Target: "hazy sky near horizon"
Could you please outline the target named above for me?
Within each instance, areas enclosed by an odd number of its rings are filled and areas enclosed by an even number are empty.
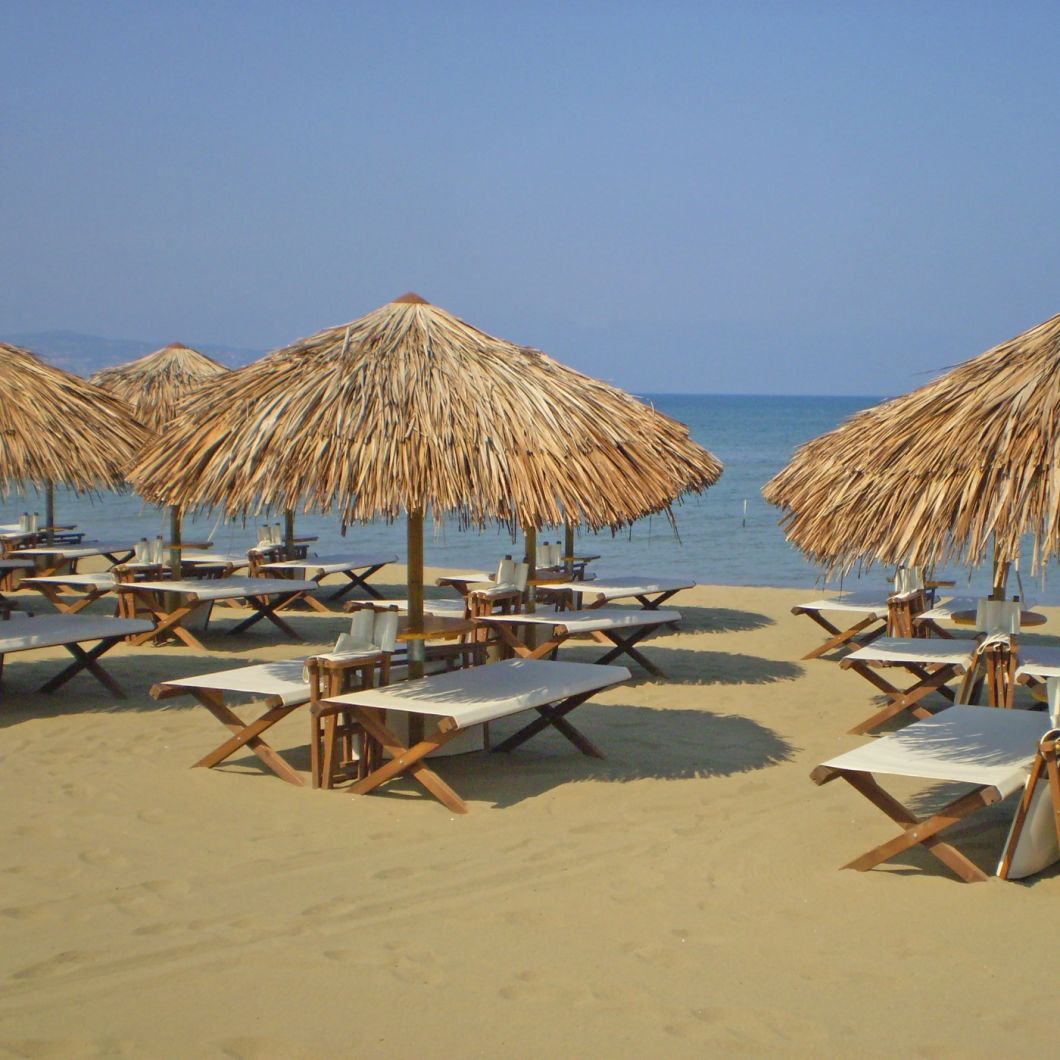
[[[1060,312],[1060,79],[1055,71],[1060,9],[1056,3],[461,3],[183,2],[179,4],[0,2],[5,62],[1,127],[0,334],[61,328],[107,336],[270,349],[356,317],[410,288],[489,332],[543,349],[564,362],[635,391],[890,394],[918,387],[933,374]]]

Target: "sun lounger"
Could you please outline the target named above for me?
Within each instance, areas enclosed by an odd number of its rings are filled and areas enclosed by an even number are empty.
[[[256,569],[276,577],[291,577],[297,572],[301,577],[319,584],[325,576],[341,573],[347,580],[346,584],[341,585],[326,598],[329,603],[341,600],[358,587],[374,599],[382,599],[382,595],[375,587],[368,584],[368,579],[388,564],[397,563],[397,556],[360,555],[349,557],[317,557],[260,563]],[[311,596],[305,596],[305,603],[324,613],[332,613],[324,603]]]
[[[964,706],[950,709],[825,762],[810,775],[819,786],[841,777],[903,828],[899,835],[844,866],[864,872],[920,844],[968,883],[987,879],[986,874],[953,846],[941,840],[938,834],[953,824],[1023,788],[1026,792],[1029,778],[1036,781],[1031,768],[1040,753],[1039,742],[1051,727],[1050,718],[1037,712],[999,710],[987,707]],[[962,795],[928,818],[920,819],[879,785],[874,774],[974,785],[972,791]],[[1043,849],[1040,816],[1034,827],[1011,830],[998,872],[1010,878],[1029,869],[1036,872],[1060,856],[1053,830],[1051,856],[1047,834]],[[1032,800],[1028,798],[1028,811],[1018,807],[1016,821],[1026,817]]]
[[[572,594],[575,610],[596,609],[613,600],[632,598],[637,600],[645,610],[656,610],[678,592],[695,587],[696,583],[688,579],[669,579],[638,575],[615,577],[600,575],[594,582],[568,581],[548,584],[549,592],[568,592]]]
[[[465,613],[465,605],[463,600],[447,599],[424,599],[424,615],[431,615],[441,618],[463,618]],[[366,608],[377,610],[393,610],[401,614],[407,614],[407,600],[403,598],[360,601],[348,601],[343,610],[351,611]]]
[[[829,634],[824,643],[803,656],[804,660],[820,657],[835,649],[864,646],[885,633],[887,628],[888,606],[887,597],[867,592],[859,593],[851,592],[838,597],[818,599],[793,607],[791,613],[795,615],[804,614]],[[850,626],[842,629],[824,616],[825,612],[842,615],[845,622],[857,616]]]
[[[75,614],[86,608],[95,601],[114,591],[118,579],[112,572],[100,572],[95,574],[67,574],[24,578],[21,584],[25,587],[37,590],[61,613]],[[63,590],[69,590],[83,594],[71,603],[65,601],[59,593]]]
[[[6,654],[62,645],[74,658],[74,662],[42,685],[39,692],[52,692],[83,670],[87,670],[116,697],[124,698],[124,691],[99,663],[99,658],[122,640],[151,628],[148,621],[77,615],[48,615],[35,618],[14,616],[0,623],[0,674]],[[96,646],[87,651],[79,645],[96,640]]]
[[[915,626],[931,635],[946,638],[954,638],[954,632],[942,623],[951,623],[953,613],[971,610],[975,612],[978,601],[975,597],[958,596],[937,602],[929,609],[916,616],[913,621]]]
[[[305,658],[243,667],[159,683],[150,689],[155,700],[190,694],[234,735],[193,765],[197,767],[214,767],[245,746],[249,747],[273,773],[291,784],[301,786],[305,783],[295,770],[262,738],[262,734],[295,709],[310,701],[310,685],[304,676]],[[230,694],[262,701],[267,710],[253,722],[244,722],[225,702]]]
[[[231,634],[241,633],[265,618],[294,640],[301,639],[294,629],[275,613],[281,605],[306,593],[316,587],[316,582],[284,579],[271,579],[247,577],[233,577],[214,580],[185,580],[118,583],[116,587],[119,594],[128,598],[153,616],[155,621],[151,631],[131,639],[136,645],[154,639],[171,636],[198,650],[205,651],[204,647],[187,628],[187,620],[197,611],[219,601],[242,600],[254,613],[227,632]]]
[[[335,697],[326,702],[349,711],[370,736],[378,742],[389,759],[353,784],[351,791],[363,795],[406,772],[453,812],[467,813],[467,805],[453,789],[425,764],[424,758],[472,726],[487,723],[525,711],[536,711],[539,717],[496,747],[495,751],[511,751],[547,727],[554,727],[586,755],[603,758],[603,753],[572,725],[566,716],[597,692],[629,679],[631,673],[624,667],[550,662],[520,659],[497,663]],[[440,717],[436,730],[410,747],[403,744],[380,716],[379,711]]]
[[[475,617],[475,622],[496,626],[505,645],[517,655],[527,659],[539,659],[553,655],[562,643],[571,637],[588,635],[600,643],[612,645],[612,649],[595,662],[604,665],[624,654],[630,657],[655,676],[664,676],[661,670],[634,647],[637,643],[658,627],[680,621],[680,612],[673,610],[650,611],[614,608],[568,612],[500,614]],[[547,630],[548,639],[536,647],[530,648],[517,637],[519,626]]]
[[[919,701],[935,690],[952,702],[956,695],[945,686],[950,681],[963,676],[970,678],[974,670],[980,645],[976,640],[952,640],[940,641],[929,638],[898,638],[882,637],[844,657],[840,663],[841,667],[853,669],[889,698],[889,704],[848,731],[855,734],[865,733],[906,710],[921,718],[930,717],[930,712]],[[908,671],[916,680],[902,690],[878,672],[880,668],[896,667]]]
[[[19,558],[33,558],[40,563],[37,573],[41,576],[49,576],[59,573],[61,568],[68,564],[69,571],[76,573],[77,564],[79,560],[103,555],[113,566],[130,560],[135,552],[135,546],[120,542],[86,542],[78,545],[57,543],[51,546],[41,545],[18,550],[16,554]]]

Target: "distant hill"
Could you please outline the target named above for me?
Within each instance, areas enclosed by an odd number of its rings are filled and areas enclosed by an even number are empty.
[[[181,336],[164,340],[141,340],[115,339],[60,330],[0,335],[0,340],[25,348],[39,355],[49,363],[78,375],[86,377],[103,368],[121,364],[152,352],[173,341],[180,341],[230,367],[237,367],[261,357],[266,351],[197,343]]]

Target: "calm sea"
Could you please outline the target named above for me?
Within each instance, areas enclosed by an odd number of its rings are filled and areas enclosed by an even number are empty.
[[[790,397],[733,395],[642,395],[660,410],[688,425],[694,439],[715,453],[726,466],[719,484],[676,508],[678,538],[665,518],[645,519],[621,534],[579,535],[578,550],[601,555],[597,571],[689,576],[702,583],[816,588],[823,584],[820,571],[808,564],[787,542],[777,524],[779,512],[761,499],[761,486],[788,461],[797,445],[839,425],[846,417],[880,400],[874,397]],[[98,539],[133,539],[165,532],[166,518],[131,495],[106,494],[90,498],[59,492],[56,503],[58,520],[74,522]],[[426,543],[427,563],[450,568],[494,567],[499,556],[514,549],[504,531],[463,532],[451,524],[436,528]],[[404,525],[379,523],[350,528],[344,542],[334,517],[299,516],[298,530],[319,535],[318,554],[340,551],[405,553]],[[239,551],[256,539],[257,520],[224,524],[216,517],[201,516],[189,521],[186,537],[211,537],[217,549]],[[1024,598],[1033,602],[1060,603],[1060,578],[1052,586],[1024,577]],[[44,501],[32,495],[0,502],[0,522],[16,521],[21,510],[41,510]],[[985,572],[950,571],[961,591],[985,591],[989,580]],[[883,585],[883,571],[871,570],[862,576],[848,575],[845,584],[876,588]],[[545,531],[545,540],[557,539]]]

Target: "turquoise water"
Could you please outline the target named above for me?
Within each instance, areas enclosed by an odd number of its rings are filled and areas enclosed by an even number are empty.
[[[701,496],[691,498],[676,508],[679,540],[664,517],[644,520],[622,534],[579,535],[578,550],[602,555],[595,568],[602,571],[688,576],[702,583],[812,587],[822,584],[820,574],[787,543],[777,524],[779,512],[761,499],[761,486],[789,460],[796,446],[834,427],[850,415],[880,400],[874,397],[789,397],[734,395],[642,395],[663,412],[687,424],[694,439],[715,453],[726,465],[720,482]],[[98,539],[130,539],[165,533],[166,518],[134,496],[106,494],[92,499],[59,492],[56,500],[58,521],[75,522]],[[428,564],[445,567],[494,567],[499,556],[514,549],[505,531],[465,532],[446,524],[427,534],[426,557]],[[404,523],[350,527],[344,543],[337,518],[314,515],[299,516],[298,530],[321,537],[315,548],[321,554],[340,551],[405,553]],[[239,551],[256,539],[257,520],[221,524],[215,516],[191,518],[185,537],[212,536],[217,549]],[[31,494],[28,498],[13,496],[0,504],[0,522],[14,522],[22,510],[42,510],[44,501]],[[1033,602],[1060,603],[1060,589],[1024,580],[1024,597]],[[986,590],[987,574],[954,571],[961,592]],[[883,571],[866,572],[860,584],[874,588],[883,585]],[[542,536],[550,541],[563,535],[545,532]],[[857,575],[850,575],[845,584],[857,583]]]

